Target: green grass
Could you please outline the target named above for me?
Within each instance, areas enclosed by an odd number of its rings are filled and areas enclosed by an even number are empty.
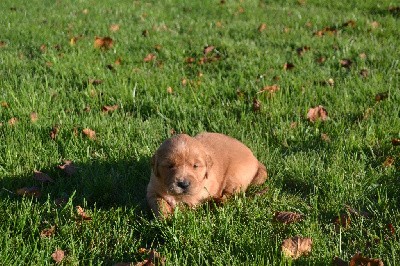
[[[391,139],[400,137],[400,96],[399,87],[400,29],[399,13],[388,9],[397,3],[393,1],[322,1],[308,0],[303,6],[296,1],[211,1],[92,1],[16,1],[0,2],[0,102],[6,103],[0,109],[0,265],[49,265],[54,263],[50,255],[58,248],[66,251],[62,265],[109,265],[124,261],[137,262],[145,258],[139,248],[155,248],[165,258],[168,265],[329,265],[336,255],[348,261],[358,250],[368,257],[381,258],[386,265],[400,265],[400,191],[399,187],[400,147],[392,146]],[[262,188],[254,188],[244,195],[238,195],[221,207],[206,205],[192,211],[177,212],[170,222],[152,220],[145,199],[145,190],[150,174],[149,158],[161,142],[170,135],[172,130],[193,134],[208,131],[225,133],[244,142],[267,167],[270,177],[265,186],[270,188],[263,196],[255,193]],[[312,253],[295,261],[285,258],[281,252],[282,240],[297,235],[313,238]],[[345,205],[370,214],[370,219],[351,214],[351,226],[336,231],[333,219],[346,211]],[[303,221],[287,226],[272,221],[275,211],[294,211],[306,215]],[[306,118],[308,109],[321,104],[328,110],[330,120],[311,124]],[[185,62],[191,56],[199,61],[207,44],[217,47],[210,56],[220,55],[219,61],[203,64]],[[55,167],[66,159],[74,161],[79,167],[78,174],[68,177]],[[43,193],[39,199],[15,195],[15,190],[26,186],[38,186]],[[113,48],[103,51],[93,47],[95,36],[110,36],[115,42]],[[42,185],[33,179],[34,169],[48,173],[56,182]],[[76,222],[76,205],[84,206],[92,221]],[[338,35],[318,37],[312,34],[328,26],[339,28]],[[281,88],[272,96],[259,92],[264,86],[276,84]],[[81,133],[84,127],[96,130],[97,140],[90,140]],[[40,231],[56,225],[55,234],[49,238],[40,238]],[[102,112],[102,106],[118,104],[120,109],[109,113]],[[69,198],[66,205],[58,208],[54,200],[61,197]],[[375,102],[375,94],[387,91],[388,99]],[[261,110],[254,113],[252,103],[255,97],[261,102]],[[349,69],[340,66],[340,59],[350,59],[353,63]],[[56,124],[60,128],[55,140],[50,138],[50,131]],[[384,168],[383,163],[389,155],[395,159],[393,165]],[[296,49],[305,45],[311,48],[300,57]],[[156,54],[156,60],[149,62],[142,61],[150,53]],[[31,112],[37,112],[39,118],[35,124],[30,121]],[[294,63],[294,70],[283,70],[285,62]],[[120,30],[115,32],[109,30],[110,24],[120,24]],[[330,78],[336,83],[333,87],[320,83]],[[341,27],[348,20],[356,21],[354,27]],[[99,85],[90,84],[89,79],[103,80]],[[365,79],[358,73],[367,68],[368,75]],[[268,27],[260,33],[257,29],[264,22]],[[327,59],[322,65],[316,62],[321,55]],[[322,132],[329,136],[330,142],[321,140]],[[12,117],[19,119],[15,125],[7,124]],[[109,69],[119,57],[123,63]],[[81,36],[73,47],[70,38]],[[387,225],[392,224],[396,231],[392,234]],[[377,29],[370,26],[373,21],[379,22]],[[141,35],[147,29],[148,37]]]

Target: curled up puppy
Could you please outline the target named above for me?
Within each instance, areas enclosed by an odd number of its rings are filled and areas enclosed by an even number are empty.
[[[239,141],[235,139],[219,133],[202,133],[193,137],[183,134],[176,135],[164,141],[152,157],[152,171],[147,190],[147,201],[155,215],[159,217],[166,217],[173,211],[177,204],[182,203],[192,207],[212,198],[221,198],[241,191],[245,191],[249,185],[259,185],[265,182],[267,175],[266,167],[257,160],[249,148]]]

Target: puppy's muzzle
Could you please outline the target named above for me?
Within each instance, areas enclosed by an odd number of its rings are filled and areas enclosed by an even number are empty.
[[[177,186],[183,190],[184,191],[186,191],[190,186],[190,181],[186,180],[181,180],[183,181],[178,181],[177,184]]]

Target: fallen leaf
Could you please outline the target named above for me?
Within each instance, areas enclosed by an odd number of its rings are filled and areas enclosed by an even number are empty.
[[[83,9],[82,12],[83,14],[87,15],[89,12],[89,10],[87,9]]]
[[[320,64],[324,63],[326,60],[326,58],[322,56],[318,58],[317,58],[316,62]]]
[[[379,22],[375,21],[372,21],[370,24],[371,28],[375,29],[379,27],[380,23],[379,25]]]
[[[297,122],[291,122],[290,124],[290,128],[293,129],[297,128],[298,124]]]
[[[305,25],[307,28],[311,28],[313,26],[312,22],[308,21],[305,23]]]
[[[7,46],[7,43],[4,41],[0,41],[0,48],[3,48]]]
[[[42,44],[39,49],[40,49],[41,52],[44,53],[47,51],[47,46],[44,44]]]
[[[76,173],[78,169],[78,167],[74,165],[74,163],[70,160],[65,160],[63,165],[59,165],[58,168],[64,171],[64,173],[65,173],[70,176],[74,175]]]
[[[122,60],[119,56],[115,61],[114,64],[118,66],[122,64]]]
[[[89,84],[95,85],[99,85],[99,84],[103,83],[103,81],[99,79],[89,79]]]
[[[293,63],[288,62],[286,63],[285,63],[283,68],[285,69],[283,70],[291,70],[295,67]]]
[[[59,131],[59,126],[57,125],[55,126],[53,126],[52,130],[50,132],[50,138],[54,140],[56,137]]]
[[[56,249],[56,250],[51,256],[56,263],[60,263],[64,258],[65,254],[63,250],[59,249]]]
[[[368,76],[368,70],[366,69],[362,69],[360,72],[360,76],[364,78],[367,78]]]
[[[278,85],[274,84],[275,85],[267,86],[266,86],[257,93],[269,92],[269,94],[273,94],[280,89]]]
[[[184,77],[181,81],[182,86],[186,86],[187,85],[187,81]]]
[[[149,35],[149,31],[147,30],[143,30],[142,33],[143,38],[144,37],[148,37]]]
[[[55,231],[55,226],[51,226],[50,228],[46,228],[41,231],[40,236],[43,238],[48,237],[52,237],[54,235]]]
[[[115,71],[115,69],[113,65],[112,64],[108,64],[107,66],[106,64],[106,68],[112,71]]]
[[[335,231],[339,232],[341,227],[346,229],[350,227],[351,221],[351,220],[348,214],[342,214],[334,218],[334,221]]]
[[[296,236],[291,238],[283,240],[282,245],[282,247],[281,245],[282,251],[285,255],[294,259],[296,259],[303,255],[306,255],[311,252],[312,246],[312,239],[310,238],[303,238]]]
[[[140,262],[138,262],[133,266],[150,266],[161,265],[165,265],[166,258],[165,257],[161,257],[159,253],[156,251],[152,249],[149,250],[142,248],[139,251],[139,253],[143,254],[147,253],[147,258]]]
[[[309,51],[310,49],[310,47],[308,46],[303,46],[305,47],[300,47],[296,49],[297,53],[299,56],[303,56],[305,52]]]
[[[321,36],[328,35],[332,36],[334,35],[338,33],[336,32],[338,32],[336,28],[332,27],[325,27],[324,29],[316,31],[315,33],[314,31],[314,36],[323,37]]]
[[[114,111],[118,109],[119,107],[119,106],[117,103],[116,105],[108,106],[104,106],[102,107],[102,111],[106,113]]]
[[[32,187],[25,187],[21,188],[16,191],[16,194],[22,196],[32,196],[38,198],[41,196],[41,192],[39,188],[34,186]]]
[[[157,51],[161,51],[162,47],[160,44],[158,44],[154,46],[154,49]]]
[[[204,55],[206,55],[213,51],[215,48],[215,47],[211,45],[209,46],[204,47],[203,51]]]
[[[321,139],[325,142],[330,142],[330,138],[329,135],[325,134],[327,133],[322,133],[321,135]]]
[[[30,119],[32,123],[33,123],[37,122],[38,118],[38,114],[36,112],[32,112],[30,115]]]
[[[309,109],[307,115],[307,119],[312,122],[314,122],[318,120],[325,121],[328,119],[328,113],[326,109],[323,106],[319,105],[319,106],[312,108]]]
[[[384,266],[384,264],[380,259],[376,259],[366,258],[361,255],[361,253],[356,253],[351,259],[349,263],[349,266]]]
[[[72,37],[70,40],[70,45],[73,46],[75,45],[79,38],[80,37]]]
[[[14,117],[12,117],[12,118],[8,120],[8,124],[11,126],[15,126],[17,124],[18,120],[18,118]]]
[[[334,86],[334,80],[331,78],[330,77],[327,81],[327,82],[330,86]]]
[[[400,146],[400,138],[393,138],[391,141],[392,145],[395,146]]]
[[[380,101],[387,99],[389,95],[388,92],[382,92],[375,95],[375,101],[379,102]]]
[[[362,54],[359,54],[360,59],[366,59],[367,57],[368,56],[364,53],[360,53]]]
[[[354,20],[350,20],[342,24],[342,27],[355,27],[356,26],[356,22]]]
[[[303,219],[303,215],[298,213],[285,211],[279,211],[274,213],[274,220],[285,224],[289,224],[300,221]]]
[[[256,112],[260,111],[261,107],[261,102],[256,98],[254,98],[253,101],[252,107],[254,112]]]
[[[392,236],[394,236],[396,232],[395,228],[394,227],[390,222],[388,225],[387,223],[387,227]]]
[[[96,139],[96,132],[94,130],[87,128],[86,128],[82,130],[83,134],[89,138],[89,139],[94,140]]]
[[[167,93],[172,94],[173,92],[173,91],[172,87],[168,87],[167,89]]]
[[[40,171],[34,170],[34,179],[40,182],[44,182],[42,183],[49,182],[54,182],[54,180],[48,175]]]
[[[340,61],[340,65],[345,68],[350,68],[352,64],[352,61],[349,59],[341,59]]]
[[[0,105],[1,105],[1,107],[5,108],[9,108],[9,106],[7,102],[3,101],[2,101]]]
[[[190,63],[188,64],[193,63],[197,60],[196,59],[192,57],[188,57],[187,59],[186,57],[186,61],[185,59],[186,63]]]
[[[260,26],[258,27],[258,31],[261,32],[262,32],[267,29],[267,25],[264,23],[260,24]]]
[[[385,167],[389,167],[393,165],[395,160],[392,156],[388,156],[383,163],[384,168]]]
[[[83,220],[92,220],[92,218],[86,214],[86,213],[82,207],[80,206],[76,206],[77,213],[78,217],[78,219]]]
[[[119,31],[120,27],[119,24],[111,24],[109,28],[109,29],[111,32],[115,32]]]
[[[156,55],[155,55],[151,53],[147,55],[143,60],[144,62],[148,62],[152,61],[156,59]]]
[[[113,39],[109,37],[102,37],[104,38],[98,37],[96,35],[94,43],[94,47],[98,49],[109,49],[113,47],[113,43],[114,43]]]

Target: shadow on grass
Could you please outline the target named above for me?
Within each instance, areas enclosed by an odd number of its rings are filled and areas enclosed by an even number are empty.
[[[38,202],[45,202],[49,196],[50,200],[59,201],[64,198],[67,199],[74,194],[74,205],[80,205],[85,202],[88,206],[95,206],[104,209],[123,206],[130,207],[134,207],[140,211],[147,211],[147,206],[145,197],[146,193],[146,188],[150,174],[150,159],[146,157],[138,160],[104,161],[98,161],[94,160],[88,163],[76,163],[77,170],[75,174],[71,175],[67,174],[56,165],[47,169],[38,169],[52,178],[55,182],[47,182],[43,183],[34,179],[34,173],[29,173],[19,176],[5,176],[0,182],[0,199],[8,198],[18,200],[22,198],[16,191],[21,188],[26,187],[37,187],[40,191],[42,196],[38,197]]]

